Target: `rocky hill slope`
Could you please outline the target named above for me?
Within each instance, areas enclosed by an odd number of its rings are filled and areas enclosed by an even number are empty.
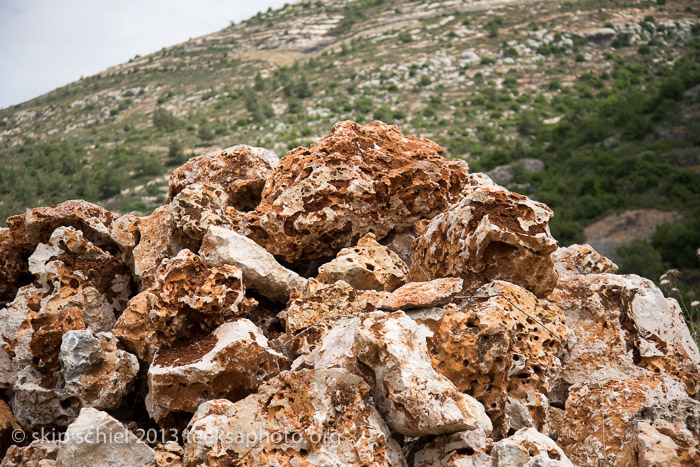
[[[8,228],[0,230],[0,296],[0,445],[6,453],[1,466],[178,466],[283,465],[448,466],[697,465],[700,461],[700,353],[684,322],[679,305],[648,280],[634,275],[615,275],[616,265],[584,244],[561,249],[548,227],[554,213],[545,205],[500,186],[483,173],[471,173],[466,161],[442,158],[442,148],[430,140],[408,136],[383,123],[341,122],[312,146],[294,150],[281,160],[265,149],[241,145],[192,159],[170,175],[167,202],[148,216],[119,215],[84,201],[71,201],[8,218]]]

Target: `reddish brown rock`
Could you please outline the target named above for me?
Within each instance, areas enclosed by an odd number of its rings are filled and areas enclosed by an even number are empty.
[[[550,234],[548,224],[553,215],[552,211],[546,206],[495,184],[483,174],[469,175],[469,181],[460,200],[430,222],[425,233],[413,243],[414,256],[410,274],[411,280],[418,281],[446,277],[460,277],[464,279],[465,289],[473,291],[482,285],[496,279],[508,281],[522,286],[541,297],[546,295],[556,286],[557,276],[551,254],[557,249],[557,243]]]
[[[56,460],[59,447],[59,441],[48,441],[40,439],[34,441],[28,445],[22,447],[15,445],[10,446],[0,463],[0,467],[47,467],[55,465]]]
[[[14,444],[16,441],[12,436],[13,431],[22,429],[17,422],[10,408],[5,401],[0,399],[0,452],[4,452],[8,449],[10,445]]]
[[[257,393],[235,403],[222,399],[209,401],[199,407],[187,429],[184,465],[190,467],[201,465],[233,465],[248,466],[271,465],[322,465],[332,467],[356,465],[406,466],[399,444],[391,436],[390,430],[369,401],[370,389],[361,377],[339,369],[284,372],[261,387]]]
[[[386,292],[368,293],[364,293],[365,300],[370,303],[377,309],[389,311],[416,309],[434,307],[445,304],[451,301],[456,295],[462,291],[462,280],[457,278],[444,278],[426,282],[411,282],[401,287],[390,293]]]
[[[148,288],[156,281],[157,271],[163,261],[176,255],[185,248],[196,249],[196,245],[187,237],[179,231],[167,206],[162,206],[146,217],[138,217],[131,215],[126,215],[115,221],[110,234],[123,245],[122,260],[129,265],[139,283],[141,290]]]
[[[110,236],[109,228],[118,216],[98,206],[81,200],[65,201],[58,205],[33,209],[23,214],[7,218],[7,229],[0,229],[0,303],[12,301],[19,287],[30,284],[32,280],[26,261],[38,244],[47,242],[56,228],[64,226],[72,227],[82,232],[86,239],[97,246],[114,254],[118,252],[119,246]]]
[[[265,181],[279,165],[279,157],[273,152],[262,148],[240,145],[190,159],[187,163],[173,172],[170,177],[168,198],[166,203],[170,203],[178,193],[188,186],[199,183],[218,185],[227,196],[227,203],[241,211],[248,211],[254,209],[260,201]]]
[[[434,332],[427,340],[433,367],[451,380],[459,390],[472,395],[483,404],[494,425],[494,436],[498,438],[508,433],[512,425],[506,411],[509,397],[526,409],[535,428],[545,433],[549,431],[548,395],[558,380],[561,370],[561,358],[565,352],[568,335],[563,314],[557,307],[537,298],[521,287],[501,281],[496,281],[478,291],[475,295],[483,298],[458,307],[448,307],[443,313],[417,315],[417,319]]]
[[[171,345],[177,340],[187,336],[192,337],[202,333],[207,334],[224,322],[244,314],[249,302],[245,297],[245,288],[240,270],[234,266],[228,265],[216,268],[208,268],[200,257],[187,250],[182,250],[177,256],[162,263],[158,271],[157,281],[150,287],[133,298],[115,325],[114,332],[124,346],[144,361],[150,362],[159,347]]]
[[[334,260],[321,266],[317,278],[321,282],[329,284],[342,279],[356,289],[365,290],[374,290],[391,292],[406,283],[408,268],[398,255],[377,242],[374,234],[368,233],[358,243],[355,247],[343,249],[338,254]]]
[[[288,364],[286,358],[278,352],[269,348],[267,340],[260,330],[248,319],[241,319],[222,324],[210,335],[187,342],[179,343],[172,347],[160,349],[148,371],[148,381],[149,391],[147,409],[156,422],[174,410],[194,413],[199,405],[207,400],[224,398],[234,402],[256,391],[263,382],[277,375]]]
[[[299,148],[288,153],[266,183],[261,202],[256,209],[241,218],[238,228],[239,232],[253,239],[273,254],[290,263],[327,256],[334,256],[340,249],[354,245],[361,237],[372,231],[379,240],[391,232],[406,230],[418,220],[432,217],[444,210],[458,197],[467,177],[468,167],[464,161],[443,159],[441,147],[431,141],[401,134],[396,127],[377,122],[362,126],[352,122],[342,122],[335,125],[329,134],[308,148]]]
[[[76,307],[68,307],[60,310],[56,321],[41,327],[33,334],[30,344],[30,348],[34,358],[34,365],[49,370],[54,371],[59,369],[59,351],[63,336],[67,331],[74,330],[82,330],[86,329],[86,325],[83,319],[80,309]]]

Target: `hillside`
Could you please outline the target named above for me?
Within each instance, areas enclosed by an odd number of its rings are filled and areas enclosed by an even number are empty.
[[[294,3],[213,33],[124,63],[23,104],[0,111],[0,148],[4,169],[0,175],[0,216],[4,218],[33,206],[80,198],[97,202],[114,211],[146,214],[165,200],[168,173],[192,155],[241,143],[261,145],[282,155],[294,147],[311,144],[339,120],[366,122],[377,119],[398,125],[403,132],[433,139],[445,148],[445,156],[466,158],[473,170],[489,171],[499,182],[550,205],[556,211],[551,231],[564,244],[587,240],[584,227],[624,211],[662,211],[678,223],[616,259],[645,268],[644,274],[654,279],[667,267],[697,268],[700,183],[700,130],[699,5],[689,1],[513,1],[323,1]],[[658,216],[642,215],[644,225],[629,224],[630,232],[654,232]],[[545,164],[522,164],[532,158]]]

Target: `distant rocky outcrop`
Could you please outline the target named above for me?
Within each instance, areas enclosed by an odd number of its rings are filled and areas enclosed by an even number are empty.
[[[0,311],[0,447],[9,446],[11,430],[22,430],[26,440],[8,448],[1,466],[147,465],[151,466],[306,465],[341,466],[446,466],[699,465],[700,455],[700,355],[675,300],[666,298],[652,282],[634,275],[615,275],[616,265],[586,244],[560,248],[548,229],[553,212],[546,206],[498,185],[484,174],[469,174],[465,161],[445,159],[434,142],[402,134],[396,127],[377,122],[366,125],[342,122],[309,148],[296,148],[281,160],[268,151],[243,145],[193,159],[171,175],[168,203],[147,217],[121,216],[78,200],[12,217],[0,236],[3,307]],[[30,440],[46,430],[66,430],[62,440]]]

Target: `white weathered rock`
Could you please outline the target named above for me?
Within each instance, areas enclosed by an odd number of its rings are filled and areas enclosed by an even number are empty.
[[[280,265],[271,254],[252,240],[229,229],[213,226],[204,237],[199,253],[208,267],[217,267],[228,264],[236,266],[241,269],[247,287],[255,288],[262,295],[274,300],[283,302],[287,301],[293,289],[302,290],[306,285],[306,279]]]
[[[198,183],[187,186],[178,193],[168,205],[169,211],[176,227],[184,234],[194,240],[201,240],[210,226],[225,226],[230,224],[226,213],[227,195],[218,185],[211,185]]]
[[[494,444],[491,454],[493,459],[493,467],[574,467],[574,465],[568,458],[562,449],[552,439],[532,428],[523,428],[513,435]]]
[[[409,270],[406,265],[397,254],[377,242],[373,233],[367,233],[354,247],[342,249],[337,255],[335,259],[321,266],[317,277],[319,281],[329,284],[340,280],[344,280],[356,289],[385,291],[390,292],[405,284]]]
[[[156,459],[154,451],[123,426],[120,422],[104,412],[89,408],[80,410],[80,415],[66,430],[65,437],[60,445],[56,460],[57,467],[79,467],[83,466],[98,467],[111,467],[156,466]]]
[[[481,404],[473,398],[458,391],[452,382],[432,369],[425,338],[431,334],[428,328],[418,324],[402,312],[391,313],[375,312],[361,317],[361,324],[356,333],[354,351],[356,358],[373,370],[376,379],[374,393],[375,403],[393,430],[407,436],[419,436],[444,434],[467,430],[481,429],[487,433],[491,433],[492,425]]]
[[[194,412],[201,403],[211,399],[226,398],[234,402],[256,391],[259,385],[280,372],[287,362],[286,357],[268,346],[268,341],[257,326],[247,319],[240,319],[220,325],[211,335],[165,349],[160,349],[148,371],[149,395],[147,401],[147,408],[151,416],[158,421],[172,411]]]
[[[295,370],[305,368],[313,369],[332,368],[344,368],[352,371],[355,361],[353,350],[356,330],[360,322],[359,318],[341,318],[322,337],[319,345],[314,348],[310,353],[298,357],[292,364],[291,370]]]
[[[406,465],[400,448],[376,409],[368,402],[370,389],[361,377],[340,369],[285,371],[261,387],[259,391],[236,403],[221,399],[206,402],[199,407],[186,430],[185,466],[236,464],[270,466],[318,465],[333,467],[356,465],[382,465],[402,467]]]
[[[64,383],[63,392],[79,399],[83,407],[89,407],[104,410],[116,408],[130,389],[133,381],[139,370],[138,357],[117,348],[117,339],[113,337],[111,333],[102,333],[94,334],[88,330],[67,331],[63,336],[59,357],[61,364],[61,372]]]
[[[61,366],[59,377],[52,380],[30,366],[25,367],[19,374],[13,386],[12,409],[21,425],[33,428],[55,425],[66,426],[74,420],[82,407],[88,407],[107,410],[117,408],[124,397],[129,391],[139,369],[137,357],[117,348],[117,340],[109,333],[94,334],[89,330],[71,330],[64,333],[60,349],[59,358]]]
[[[492,442],[482,430],[471,430],[438,437],[415,454],[413,467],[492,467],[492,459],[489,454]]]

